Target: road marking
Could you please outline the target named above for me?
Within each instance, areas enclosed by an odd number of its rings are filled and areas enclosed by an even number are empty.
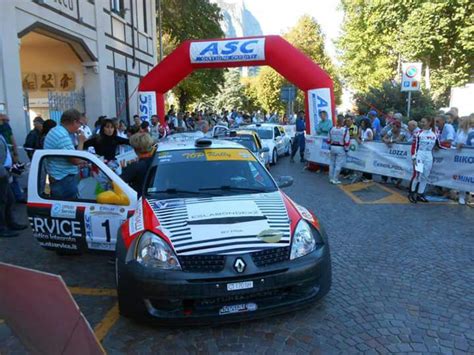
[[[73,287],[69,287],[69,291],[74,295],[95,296],[108,296],[117,297],[117,293],[115,289],[107,289],[95,288]]]
[[[343,185],[339,185],[339,188],[357,204],[408,204],[409,202],[407,198],[401,194],[389,188],[375,182],[367,183],[360,182],[358,183]],[[378,200],[370,201],[364,201],[354,194],[354,192],[360,191],[374,185],[391,194],[385,197]]]
[[[119,312],[118,303],[115,303],[113,307],[109,310],[103,319],[95,326],[94,331],[95,335],[100,342],[103,340],[110,330],[118,320],[120,317]]]

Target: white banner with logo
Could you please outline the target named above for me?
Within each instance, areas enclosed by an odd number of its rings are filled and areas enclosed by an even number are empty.
[[[190,46],[190,58],[192,63],[232,62],[251,61],[256,61],[265,60],[265,38],[247,38],[249,39],[209,41],[192,42]]]
[[[321,88],[317,89],[308,90],[308,111],[310,126],[310,134],[315,136],[316,131],[320,118],[319,113],[324,110],[327,114],[328,120],[332,121],[331,96],[329,88]]]
[[[351,144],[344,167],[349,169],[409,180],[412,178],[413,168],[411,157],[411,144],[393,144],[389,147],[383,142],[366,142],[359,145],[355,140],[351,140]],[[454,149],[443,149],[434,151],[434,158],[433,167],[429,178],[430,184],[465,191],[474,192],[474,148],[464,148],[460,150]],[[307,136],[305,157],[308,161],[328,165],[330,150],[325,137]]]
[[[138,96],[139,100],[139,114],[141,121],[146,121],[151,122],[151,116],[157,114],[156,92],[152,91],[141,91]]]

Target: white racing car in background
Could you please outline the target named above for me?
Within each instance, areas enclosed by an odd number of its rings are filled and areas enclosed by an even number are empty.
[[[252,130],[256,131],[262,141],[264,147],[268,147],[269,151],[268,157],[270,158],[268,163],[273,165],[277,163],[278,157],[291,154],[291,140],[290,136],[282,125],[266,123],[261,124],[254,124],[246,126],[245,129]]]

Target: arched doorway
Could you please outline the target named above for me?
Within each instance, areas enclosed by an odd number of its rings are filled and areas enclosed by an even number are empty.
[[[319,120],[319,112],[324,110],[328,113],[329,119],[333,119],[335,111],[333,87],[332,79],[321,67],[280,36],[262,36],[256,37],[194,41],[185,41],[144,77],[139,86],[140,114],[143,119],[149,119],[152,114],[158,114],[160,120],[164,120],[165,109],[164,104],[164,94],[171,89],[192,72],[197,69],[269,65],[305,93],[305,99],[307,127],[308,133],[313,133]]]
[[[31,127],[31,123],[34,117],[38,115],[46,119],[52,119],[58,121],[63,111],[69,108],[75,108],[83,112],[85,111],[85,90],[87,78],[84,74],[84,63],[91,63],[97,60],[84,42],[80,39],[61,32],[44,24],[37,22],[18,34],[21,40],[20,51],[20,59],[22,86],[24,95],[24,105],[27,112],[27,118]]]

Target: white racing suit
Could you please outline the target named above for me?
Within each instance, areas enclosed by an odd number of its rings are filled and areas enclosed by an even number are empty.
[[[423,130],[416,134],[412,141],[411,153],[413,161],[413,173],[410,186],[410,191],[422,194],[424,193],[433,164],[433,148],[438,144],[439,145],[438,136],[430,129],[426,130]]]
[[[328,138],[328,143],[330,146],[330,156],[329,173],[329,177],[330,181],[337,181],[342,167],[346,159],[346,155],[349,148],[350,142],[350,136],[348,128],[344,127],[332,127],[329,133]]]

